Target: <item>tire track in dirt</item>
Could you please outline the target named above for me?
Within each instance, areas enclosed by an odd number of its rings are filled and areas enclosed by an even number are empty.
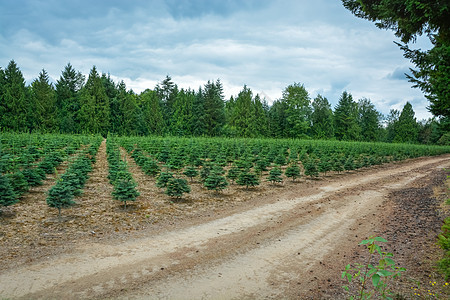
[[[305,271],[322,256],[332,250],[331,237],[335,238],[337,230],[340,237],[345,237],[356,221],[371,214],[389,191],[427,174],[438,168],[449,165],[449,157],[421,159],[386,171],[379,170],[370,176],[361,176],[352,183],[340,178],[323,186],[320,191],[305,191],[305,197],[289,198],[198,225],[117,245],[97,247],[88,246],[74,254],[52,259],[50,263],[40,263],[0,274],[0,295],[6,297],[45,298],[49,295],[66,298],[113,297],[120,295],[132,298],[148,298],[150,294],[154,298],[199,298],[273,296],[280,292],[283,287],[277,278],[285,277],[283,272],[292,262],[303,263]],[[137,290],[127,295],[123,289]],[[270,281],[278,283],[276,288],[270,285]],[[293,275],[286,275],[289,280]]]

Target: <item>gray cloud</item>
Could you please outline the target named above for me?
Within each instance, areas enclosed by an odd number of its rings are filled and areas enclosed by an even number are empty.
[[[355,99],[369,97],[383,113],[387,114],[390,108],[403,107],[405,102],[414,100],[414,108],[420,119],[430,116],[426,109],[427,100],[405,80],[399,80],[402,72],[411,66],[393,42],[395,38],[392,32],[379,30],[372,23],[358,19],[342,7],[339,1],[296,1],[292,0],[266,1],[178,1],[172,0],[142,1],[30,1],[0,1],[0,66],[6,66],[10,59],[14,58],[30,83],[44,67],[53,79],[59,78],[62,69],[69,62],[86,75],[94,64],[101,72],[108,72],[119,80],[124,80],[128,87],[138,92],[152,87],[169,73],[180,87],[196,88],[210,79],[222,79],[227,97],[237,94],[245,83],[256,93],[263,92],[273,100],[279,98],[283,89],[294,82],[303,83],[313,98],[319,93],[327,97],[334,107],[344,89],[352,93]]]

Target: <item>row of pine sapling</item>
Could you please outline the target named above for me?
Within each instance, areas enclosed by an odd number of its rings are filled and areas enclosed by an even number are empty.
[[[0,206],[8,206],[17,203],[23,195],[25,193],[32,187],[42,185],[48,174],[53,174],[56,172],[56,168],[63,162],[69,153],[61,149],[56,149],[42,157],[40,161],[36,164],[37,158],[32,156],[30,160],[25,160],[24,163],[18,166],[8,165],[13,167],[13,171],[2,175],[0,171]]]
[[[101,138],[97,138],[90,146],[80,151],[73,162],[69,164],[68,168],[66,170],[57,180],[55,184],[49,189],[46,201],[49,207],[53,207],[58,209],[58,215],[61,216],[61,209],[69,207],[75,204],[74,198],[82,194],[82,191],[92,169],[92,167],[95,162],[95,157],[101,142]]]
[[[120,149],[114,137],[108,136],[106,147],[107,157],[109,168],[109,173],[108,178],[113,186],[114,188],[112,194],[114,198],[124,203],[125,209],[128,201],[135,201],[139,194],[136,188],[137,184],[134,180],[131,173],[129,172],[128,167],[126,161],[121,158]]]

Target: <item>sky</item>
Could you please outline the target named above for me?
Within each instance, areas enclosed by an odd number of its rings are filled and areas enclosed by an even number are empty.
[[[302,83],[313,100],[320,93],[335,107],[343,91],[350,92],[355,100],[369,98],[381,113],[387,115],[391,109],[401,110],[408,100],[412,105],[418,120],[432,117],[427,108],[428,102],[419,89],[412,88],[404,75],[412,66],[394,41],[398,41],[393,32],[379,29],[371,22],[357,18],[344,8],[339,0],[136,0],[0,0],[0,67],[5,68],[12,59],[16,62],[29,85],[44,68],[55,83],[65,66],[70,62],[74,68],[87,76],[94,65],[101,73],[109,73],[115,82],[124,81],[129,89],[139,93],[148,88],[152,89],[168,75],[181,88],[197,89],[209,80],[221,79],[226,99],[237,95],[245,84],[256,94],[266,98],[269,103],[281,98],[283,90],[290,84]],[[423,37],[412,48],[428,49],[430,43]]]

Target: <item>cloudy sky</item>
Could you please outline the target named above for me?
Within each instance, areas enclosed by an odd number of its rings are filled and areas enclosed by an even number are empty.
[[[78,70],[87,75],[94,64],[100,72],[109,73],[115,81],[123,80],[135,92],[151,89],[168,75],[181,87],[196,89],[208,80],[221,79],[227,98],[238,94],[244,84],[271,101],[280,98],[284,88],[295,82],[304,84],[313,99],[319,92],[335,106],[344,90],[350,92],[355,100],[365,97],[370,99],[382,113],[387,114],[392,108],[401,110],[406,101],[411,102],[419,120],[431,116],[426,109],[427,103],[420,90],[412,89],[404,74],[411,65],[402,55],[402,51],[393,43],[396,38],[392,32],[378,29],[373,23],[355,17],[343,7],[340,0],[151,0],[107,0],[0,0],[0,66],[5,68],[11,59],[15,60],[29,84],[45,68],[54,82],[59,78],[64,67],[69,62]],[[430,45],[424,40],[420,40],[414,47],[425,49]]]

